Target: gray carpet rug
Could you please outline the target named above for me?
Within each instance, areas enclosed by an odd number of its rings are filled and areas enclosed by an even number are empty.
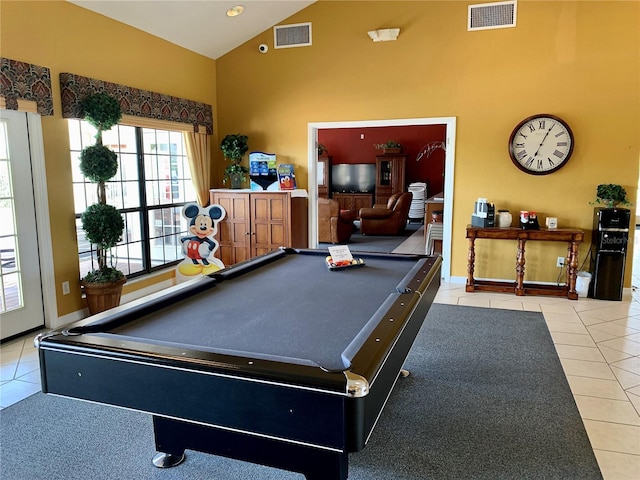
[[[350,455],[350,480],[454,480],[544,479],[589,480],[602,478],[549,334],[540,313],[441,305],[433,305],[406,363],[412,375],[399,380],[368,444],[363,451]],[[152,467],[151,458],[155,454],[151,419],[148,415],[79,401],[37,394],[0,412],[0,477],[4,480],[206,480],[302,480],[302,475],[189,451],[187,461],[178,467],[163,470]]]
[[[390,235],[361,235],[359,228],[352,234],[348,242],[343,243],[349,246],[350,251],[355,252],[377,252],[390,253],[403,243],[406,239],[422,227],[422,223],[408,223],[406,229],[399,235],[392,236]],[[318,248],[323,249],[327,248],[333,244],[327,243],[319,243]]]

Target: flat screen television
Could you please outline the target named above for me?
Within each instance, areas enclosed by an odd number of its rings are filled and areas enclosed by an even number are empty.
[[[331,188],[332,192],[346,192],[350,193],[367,192],[373,192],[375,188],[376,172],[376,168],[375,164],[338,164],[332,165],[331,180]]]

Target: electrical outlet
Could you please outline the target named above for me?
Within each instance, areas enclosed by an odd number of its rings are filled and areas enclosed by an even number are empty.
[[[565,265],[565,258],[560,256],[558,257],[557,258],[557,264],[556,266],[561,268],[562,267]]]
[[[70,286],[69,281],[66,281],[62,283],[62,291],[63,295],[67,295],[70,294]]]

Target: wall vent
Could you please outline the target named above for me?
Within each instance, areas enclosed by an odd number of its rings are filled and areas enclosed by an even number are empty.
[[[470,5],[468,7],[468,31],[504,28],[516,27],[517,0],[512,1],[508,1]]]
[[[312,39],[311,22],[303,23],[278,26],[273,27],[274,33],[274,49],[287,48],[304,46],[308,46],[312,45]]]

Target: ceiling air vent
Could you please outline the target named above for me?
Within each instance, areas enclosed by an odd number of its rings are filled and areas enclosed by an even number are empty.
[[[509,1],[471,5],[468,8],[468,31],[503,28],[516,27],[516,20],[517,0]]]
[[[287,48],[304,46],[308,46],[312,45],[311,22],[307,23],[303,23],[277,26],[274,27],[274,49]]]

